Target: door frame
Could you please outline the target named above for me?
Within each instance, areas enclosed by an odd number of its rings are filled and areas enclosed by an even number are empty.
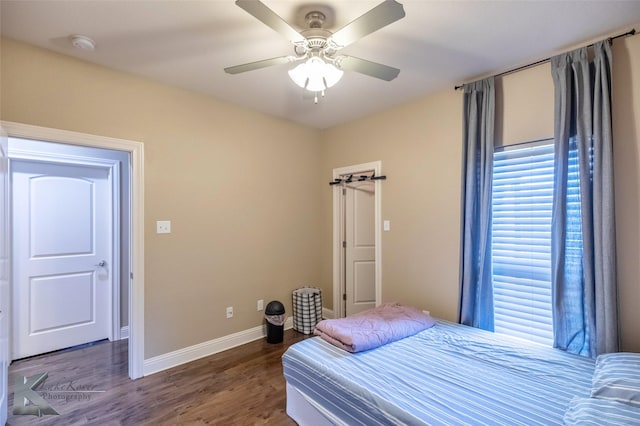
[[[345,225],[343,212],[342,185],[333,185],[333,308],[334,318],[339,318],[343,316],[345,305],[342,295],[342,291],[344,284],[345,267],[344,262],[343,234]],[[382,298],[382,255],[381,232],[382,226],[381,211],[382,197],[380,180],[374,180],[374,208],[375,244],[375,306],[380,305]],[[376,161],[343,167],[333,169],[333,180],[337,179],[346,175],[362,173],[373,170],[376,176],[382,176],[382,161]]]
[[[134,379],[143,377],[144,351],[144,145],[140,142],[43,127],[3,121],[0,124],[9,137],[21,138],[89,147],[124,151],[130,154],[131,214],[130,247],[131,265],[131,278],[129,282],[129,331],[128,360],[129,378]]]
[[[11,309],[10,296],[10,287],[11,253],[9,249],[9,211],[8,194],[9,190],[8,161],[8,138],[4,129],[0,126],[0,236],[0,357],[0,363],[2,382],[0,382],[0,424],[5,424],[8,416],[8,382],[9,350],[10,335],[9,333]]]
[[[70,155],[45,153],[15,148],[10,150],[9,159],[9,176],[11,176],[13,163],[36,163],[66,166],[82,166],[105,170],[109,172],[108,184],[110,188],[111,200],[112,231],[110,238],[111,253],[108,262],[111,272],[109,302],[109,341],[121,339],[120,312],[120,289],[121,271],[120,258],[121,254],[120,247],[121,242],[120,201],[120,160]],[[16,314],[15,292],[12,298],[13,308],[11,313]],[[13,183],[10,187],[10,201],[13,199]],[[13,218],[10,223],[13,230]],[[13,200],[10,206],[13,211]],[[13,253],[13,242],[11,242],[12,251]],[[12,321],[16,319],[13,315]]]

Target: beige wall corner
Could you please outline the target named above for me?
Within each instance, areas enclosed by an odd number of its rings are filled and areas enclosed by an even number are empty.
[[[392,221],[391,231],[382,233],[382,290],[383,302],[394,301],[409,303],[431,311],[435,315],[452,320],[456,320],[458,299],[459,239],[460,218],[461,98],[458,92],[448,91],[376,115],[339,126],[322,132],[323,148],[323,173],[327,183],[334,168],[380,160],[387,179],[382,182],[382,219]],[[323,194],[325,223],[324,229],[322,281],[324,294],[332,294],[331,261],[331,230],[332,204],[331,191],[327,186]]]
[[[640,352],[640,310],[637,306],[640,302],[640,36],[636,36],[615,40],[613,46],[613,73],[612,78],[614,157],[615,196],[616,204],[617,261],[621,349],[625,351]]]
[[[220,102],[213,99],[94,65],[3,38],[1,56],[1,120],[141,141],[145,150],[145,359],[258,326],[264,322],[264,313],[256,310],[256,300],[281,300],[291,313],[291,291],[305,284],[316,284],[319,276],[321,213],[319,170],[320,145],[318,131]],[[158,235],[155,231],[156,220],[172,220],[172,234]],[[234,306],[234,318],[225,319],[226,306]]]

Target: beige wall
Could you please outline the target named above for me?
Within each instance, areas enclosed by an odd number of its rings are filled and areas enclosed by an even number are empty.
[[[265,314],[256,310],[256,299],[283,301],[290,313],[291,290],[305,284],[315,282],[319,273],[321,217],[319,159],[321,145],[316,131],[194,94],[86,63],[8,40],[2,40],[0,119],[10,121],[141,141],[145,150],[145,359],[260,325]],[[172,220],[171,235],[156,235],[155,220]],[[235,306],[235,317],[227,321],[225,317],[225,306]]]
[[[389,177],[382,185],[382,217],[391,221],[391,231],[382,233],[383,301],[397,301],[411,303],[446,319],[456,319],[458,307],[461,139],[462,116],[461,93],[449,90],[401,107],[324,131],[323,174],[330,179],[332,169],[368,161],[382,160],[383,172]],[[640,309],[636,309],[640,299],[640,38],[636,36],[614,41],[613,88],[617,232],[618,238],[618,275],[622,349],[640,352]],[[497,79],[497,135],[499,144],[510,144],[553,137],[553,84],[548,63]],[[331,258],[331,239],[324,238],[322,279],[324,295],[332,295]],[[328,187],[323,195],[324,235],[331,236],[331,197]]]
[[[458,307],[462,93],[451,89],[366,118],[320,132],[190,93],[67,58],[5,39],[2,45],[0,119],[142,141],[145,145],[146,261],[146,358],[260,325],[263,315],[254,311],[257,298],[282,300],[290,313],[290,290],[306,283],[322,286],[325,307],[332,308],[332,199],[329,184],[333,168],[379,160],[388,179],[382,183],[382,217],[391,221],[391,231],[382,233],[383,300],[410,303],[455,321]],[[614,118],[619,276],[622,344],[625,350],[640,351],[640,310],[636,309],[640,293],[640,37],[631,37],[614,43]],[[548,65],[544,65],[506,76],[499,81],[498,101],[503,105],[504,120],[496,131],[505,144],[552,136],[552,85]],[[173,234],[161,236],[154,234],[155,220],[173,220]],[[234,320],[225,320],[223,309],[232,304],[237,311]]]
[[[460,94],[451,90],[423,100],[408,104],[384,113],[324,131],[323,174],[330,179],[333,168],[378,160],[382,160],[382,172],[388,177],[382,184],[382,218],[391,222],[391,231],[382,233],[382,300],[410,303],[423,309],[428,309],[435,315],[452,320],[456,319],[458,300],[459,239],[460,219],[459,213],[460,197],[461,131],[460,116],[462,107]],[[332,295],[331,240],[325,239],[322,274],[323,294]],[[325,224],[324,235],[331,236],[332,202],[330,185],[326,184],[323,195]],[[332,303],[324,297],[327,307]]]
[[[614,41],[613,87],[614,168],[616,206],[618,278],[622,346],[624,350],[640,352],[640,279],[640,35]]]
[[[496,145],[508,145],[531,141],[553,138],[553,109],[554,95],[550,64],[546,63],[511,74],[496,79]]]

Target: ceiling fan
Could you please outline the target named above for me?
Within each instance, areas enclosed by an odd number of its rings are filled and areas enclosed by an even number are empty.
[[[302,62],[289,71],[290,78],[299,86],[313,93],[317,104],[319,94],[324,95],[324,91],[338,82],[342,76],[344,70],[354,71],[387,81],[393,80],[400,73],[399,69],[363,59],[338,53],[341,49],[370,34],[404,17],[405,13],[403,5],[394,0],[387,0],[367,12],[334,33],[322,28],[327,16],[321,11],[312,11],[306,14],[305,19],[308,29],[299,32],[259,0],[237,0],[235,4],[288,39],[294,46],[294,55],[271,58],[225,68],[225,73],[236,74],[285,63]]]

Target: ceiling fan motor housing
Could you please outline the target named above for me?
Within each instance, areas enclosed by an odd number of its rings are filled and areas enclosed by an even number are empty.
[[[322,56],[330,56],[336,53],[336,49],[333,48],[328,41],[329,38],[332,34],[332,32],[322,28],[326,18],[324,13],[317,11],[311,11],[305,15],[305,21],[308,27],[309,28],[300,32],[305,38],[304,46],[296,46],[295,49],[296,54],[300,56],[316,56],[322,52]]]
[[[323,25],[326,19],[325,15],[321,12],[317,11],[312,11],[307,13],[305,17],[305,21],[309,28],[322,28]]]

